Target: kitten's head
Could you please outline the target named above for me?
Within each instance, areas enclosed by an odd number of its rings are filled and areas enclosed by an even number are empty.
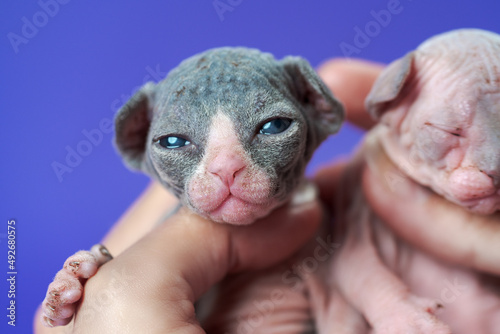
[[[306,61],[297,57],[288,57],[278,61],[269,54],[246,48],[219,48],[190,57],[169,73],[166,79],[156,85],[151,82],[142,87],[118,113],[116,120],[116,146],[129,167],[143,171],[155,178],[175,194],[182,203],[201,215],[216,221],[237,224],[248,224],[265,215],[289,198],[301,180],[306,165],[318,145],[330,134],[337,132],[343,119],[343,109]]]
[[[386,126],[381,138],[388,154],[394,162],[419,183],[428,186],[451,201],[476,213],[490,214],[500,209],[500,35],[477,29],[459,29],[432,37],[406,56],[391,63],[382,73],[375,83],[366,101],[367,109]]]

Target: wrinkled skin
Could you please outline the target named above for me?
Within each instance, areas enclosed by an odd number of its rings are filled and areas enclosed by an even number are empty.
[[[372,212],[362,191],[361,175],[365,164],[372,170],[386,153],[401,172],[379,175],[386,179],[390,188],[398,187],[398,179],[409,177],[475,214],[491,215],[500,208],[500,201],[498,177],[500,170],[500,40],[498,35],[476,30],[460,30],[438,36],[422,44],[416,51],[389,65],[375,84],[366,101],[367,109],[382,121],[367,138],[361,151],[346,172],[338,199],[339,241],[343,246],[331,265],[329,275],[347,301],[366,321],[366,331],[377,333],[472,333],[491,334],[500,332],[500,279],[466,267],[440,260],[401,240],[398,235]],[[413,204],[418,205],[421,199],[415,196]],[[435,237],[448,238],[447,234]],[[352,189],[347,194],[343,189]]]
[[[238,225],[249,225],[286,203],[303,182],[304,170],[314,151],[327,136],[337,132],[343,120],[343,107],[332,95],[306,60],[298,57],[288,57],[278,61],[269,54],[246,48],[221,48],[209,50],[185,60],[158,84],[146,83],[117,114],[115,143],[126,164],[133,169],[139,169],[157,180],[176,196],[183,205],[199,215],[216,222]],[[43,304],[44,316],[42,320],[46,326],[63,325],[69,323],[82,294],[82,282],[95,274],[98,267],[105,262],[92,252],[78,252],[70,257],[49,288]]]
[[[178,197],[182,204],[198,214],[213,221],[241,225],[247,225],[267,215],[272,210],[286,202],[302,180],[305,167],[317,146],[329,135],[338,132],[343,118],[343,108],[327,89],[307,61],[298,57],[288,57],[276,61],[272,55],[248,48],[219,48],[206,51],[185,60],[157,85],[149,83],[142,87],[117,114],[115,143],[126,164],[134,169],[139,169],[157,180]]]
[[[488,307],[496,305],[495,296],[485,303],[483,298],[469,298],[472,290],[472,297],[479,291],[477,275],[461,266],[455,268],[448,263],[439,262],[434,258],[430,258],[406,245],[399,248],[385,249],[381,252],[384,256],[377,261],[382,262],[398,276],[401,271],[407,272],[403,279],[417,296],[424,296],[421,291],[432,292],[426,297],[437,297],[445,307],[446,314],[453,314],[447,310],[452,309],[456,318],[444,319],[449,325],[462,318],[469,320]],[[268,313],[267,323],[273,325],[256,327],[255,333],[271,333],[296,332],[288,330],[287,324],[303,325],[304,316],[310,316],[310,303],[318,320],[318,328],[321,333],[373,333],[363,315],[348,302],[335,281],[328,278],[332,275],[323,268],[319,268],[312,277],[307,277],[309,300],[293,292],[300,304],[275,303],[276,311]],[[379,72],[372,67],[356,61],[337,62],[324,69],[323,75],[327,77],[330,72],[333,78],[326,81],[332,89],[346,104],[349,118],[357,124],[366,128],[372,125],[356,103],[362,100],[360,88],[364,82],[373,83],[367,77],[368,72]],[[260,308],[247,306],[256,301],[269,300],[272,289],[287,289],[291,288],[281,280],[281,276],[288,268],[278,267],[277,271],[260,273],[253,274],[244,278],[244,284],[235,284],[230,294],[250,302],[242,307],[239,314],[237,307],[230,310],[236,320],[255,313]],[[402,192],[400,187],[407,186],[408,180],[403,179],[405,168],[401,171],[384,165],[391,164],[380,145],[372,145],[370,151],[370,173],[365,171],[364,184],[375,185],[374,177],[388,181],[389,186],[378,192],[390,192],[395,190],[391,186],[397,185],[398,194]],[[334,197],[330,190],[337,188],[338,174],[345,170],[345,165],[337,165],[318,175],[318,181],[322,186],[323,197],[329,199]],[[374,225],[376,232],[369,236],[376,237],[376,241],[389,240],[389,245],[396,240],[396,244],[403,243],[377,221],[367,222]],[[471,322],[463,326],[463,331],[469,333],[488,333],[485,323]],[[429,195],[415,197],[416,193],[410,193],[404,197],[417,207],[434,198]],[[350,184],[360,186],[361,168],[353,170],[348,166],[349,174],[357,181]],[[355,274],[349,278],[357,277],[361,271],[370,272],[367,267],[354,266]],[[360,221],[359,231],[365,232],[374,230],[366,227],[367,221]],[[395,264],[394,258],[405,258],[404,266]],[[375,253],[383,247],[377,242],[373,248],[368,250]],[[481,217],[470,216],[470,222],[478,223]],[[220,320],[224,328],[235,328],[234,321],[232,327]],[[426,240],[421,240],[417,247],[424,248]],[[470,260],[464,257],[462,262],[454,260],[465,265]],[[447,206],[444,211],[449,211],[451,216],[453,207]],[[437,313],[440,318],[445,315],[440,308]],[[461,218],[454,209],[452,217]],[[348,85],[351,78],[359,79],[352,84]],[[270,305],[263,302],[260,306],[265,309]],[[421,302],[420,298],[411,298],[410,301]],[[228,319],[224,314],[219,314],[220,319]],[[419,275],[426,274],[425,278],[419,279]],[[449,288],[456,282],[455,290]],[[360,259],[354,257],[354,265]],[[299,327],[298,334],[305,327]],[[373,246],[373,239],[368,244]],[[351,93],[356,91],[359,96]],[[298,318],[300,323],[293,321]],[[423,319],[429,318],[424,314]],[[378,174],[372,170],[379,170]],[[257,317],[256,322],[262,319]],[[478,319],[482,319],[480,313]]]
[[[320,206],[313,195],[293,199],[282,208],[273,211],[268,218],[247,226],[236,226],[208,221],[184,208],[151,231],[102,267],[85,285],[85,296],[75,318],[68,326],[52,328],[43,327],[37,318],[35,333],[204,333],[196,318],[198,314],[193,305],[207,289],[229,274],[258,271],[272,266],[296,253],[302,245],[313,239],[322,216]],[[126,223],[137,224],[137,218]],[[132,209],[135,218],[139,212]]]
[[[367,100],[367,108],[387,126],[380,127],[379,137],[390,158],[409,176],[424,186],[428,186],[449,200],[475,213],[490,214],[500,209],[500,123],[500,37],[492,33],[474,30],[463,30],[436,37],[421,45],[417,50],[391,65],[376,84]]]
[[[453,42],[444,48],[448,55],[437,47],[444,41],[437,39],[424,45],[409,56],[408,73],[389,73],[389,77],[404,78],[404,82],[385,82],[387,74],[380,79],[384,85],[393,85],[389,91],[377,91],[384,87],[375,87],[367,102],[369,110],[382,119],[382,124],[371,132],[362,150],[346,170],[337,194],[337,220],[346,223],[337,232],[342,247],[335,257],[331,268],[318,270],[313,276],[302,275],[309,298],[300,301],[300,294],[287,296],[290,303],[278,310],[285,313],[270,317],[256,332],[263,333],[283,330],[278,320],[294,325],[293,317],[303,320],[310,302],[317,322],[316,329],[322,333],[497,333],[500,329],[499,279],[495,277],[437,259],[404,242],[370,210],[362,191],[361,176],[367,163],[373,170],[386,154],[402,169],[397,173],[382,175],[389,182],[389,186],[397,187],[399,178],[409,176],[467,210],[476,214],[491,214],[498,209],[498,184],[494,176],[499,169],[497,148],[498,140],[498,75],[496,71],[498,64],[490,50],[489,67],[475,61],[465,62],[463,55],[452,53],[467,51],[469,45],[463,42],[463,37],[479,44],[484,43],[484,33],[472,31],[469,36],[447,35]],[[273,279],[245,277],[243,287],[226,293],[232,296],[251,291],[257,296],[268,296],[272,290],[286,288],[277,271]],[[243,320],[259,313],[260,308],[230,303],[230,314],[238,314]],[[290,326],[290,332],[302,333],[307,328]],[[454,76],[471,76],[470,80],[458,81]],[[477,53],[472,52],[464,57],[481,58]],[[396,71],[403,71],[400,65],[396,63]],[[437,98],[432,98],[437,92],[444,92]],[[471,50],[478,51],[478,46],[470,46]],[[419,198],[414,197],[415,205],[419,205]],[[387,71],[394,72],[394,66]],[[232,324],[239,324],[234,318]],[[465,82],[471,86],[461,86]],[[461,46],[454,50],[453,45]]]

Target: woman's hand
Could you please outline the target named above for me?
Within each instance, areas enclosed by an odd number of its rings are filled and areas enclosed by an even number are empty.
[[[229,273],[258,270],[271,266],[295,253],[315,234],[321,220],[322,211],[312,189],[308,188],[300,199],[293,200],[264,219],[248,226],[231,226],[208,221],[185,209],[169,219],[111,261],[102,266],[96,275],[87,282],[83,299],[74,321],[65,327],[55,328],[53,332],[73,331],[79,333],[126,333],[130,332],[173,333],[204,333],[195,317],[194,302],[213,285]],[[52,329],[39,328],[40,333],[50,333]]]
[[[54,329],[43,329],[48,333],[73,329],[77,332],[132,332],[137,331],[203,333],[195,317],[193,303],[200,295],[227,274],[266,268],[278,263],[300,249],[315,234],[321,219],[321,209],[317,201],[311,200],[298,205],[291,204],[278,210],[263,220],[247,227],[237,227],[212,223],[186,211],[182,211],[154,230],[141,240],[101,268],[97,275],[87,283],[84,301],[72,326]],[[500,249],[498,215],[491,217],[473,216],[436,195],[429,193],[408,179],[401,180],[406,186],[397,187],[395,191],[389,191],[381,174],[397,172],[381,151],[377,171],[365,170],[363,188],[374,210],[403,238],[417,246],[443,258],[498,274]],[[358,60],[333,60],[324,65],[318,70],[325,82],[346,107],[348,120],[367,131],[374,123],[364,110],[364,100],[383,66]],[[337,163],[320,171],[314,178],[324,203],[332,203],[335,187],[344,168],[344,163]],[[347,313],[359,318],[346,304],[335,300],[336,313]],[[454,233],[455,238],[447,238],[447,245],[443,246],[432,237],[438,233]],[[434,220],[433,229],[418,229],[430,220]],[[136,237],[127,231],[126,235],[131,241]],[[142,217],[134,214],[135,224]],[[124,249],[116,243],[118,252]],[[120,238],[112,238],[113,243]]]
[[[375,162],[371,168],[365,170],[363,181],[364,190],[369,202],[377,214],[402,238],[411,244],[443,260],[492,274],[500,275],[500,213],[487,216],[474,214],[419,185],[409,178],[404,176],[391,162],[381,148],[372,147],[379,152],[374,154]]]

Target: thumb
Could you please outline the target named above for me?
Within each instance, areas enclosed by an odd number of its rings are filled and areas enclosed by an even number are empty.
[[[172,329],[188,329],[195,333],[203,333],[196,319],[194,303],[203,293],[229,273],[268,267],[283,260],[302,247],[315,233],[320,224],[321,208],[316,199],[315,192],[308,190],[301,198],[297,198],[258,222],[247,226],[234,226],[212,222],[197,215],[186,209],[180,211],[111,261],[102,266],[98,273],[87,282],[85,290],[85,297],[75,320],[75,329],[91,332],[120,332],[124,328],[140,328],[147,324],[155,327],[155,332],[176,332]],[[103,294],[112,302],[102,305]]]
[[[232,249],[229,250],[233,259],[229,271],[233,272],[262,269],[269,267],[289,257],[312,239],[319,227],[323,217],[323,211],[318,199],[318,191],[312,183],[307,182],[297,191],[291,201],[273,212],[268,216],[248,226],[229,226],[232,242]]]
[[[265,269],[281,262],[302,248],[316,233],[323,217],[323,211],[317,197],[317,188],[311,183],[305,183],[295,194],[288,203],[275,210],[268,216],[249,225],[242,226],[214,223],[186,210],[182,213],[182,217],[176,225],[183,224],[196,228],[197,233],[185,233],[193,240],[189,243],[190,253],[185,253],[181,263],[178,257],[171,260],[178,265],[193,290],[196,299],[209,288],[229,273],[235,273],[244,271]],[[195,241],[198,236],[202,236],[201,240]]]
[[[368,167],[364,170],[363,181],[363,188],[369,202],[375,211],[399,236],[415,246],[444,260],[470,267],[495,274],[500,274],[500,215],[483,216],[472,214],[461,207],[446,200],[415,182],[394,166],[385,153],[380,144],[371,142],[369,149]]]

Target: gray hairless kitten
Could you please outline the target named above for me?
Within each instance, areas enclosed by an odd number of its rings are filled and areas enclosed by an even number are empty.
[[[328,280],[361,316],[363,330],[358,329],[357,333],[398,334],[402,333],[427,334],[495,334],[500,333],[500,279],[469,268],[439,260],[402,240],[371,211],[361,191],[361,168],[376,161],[372,158],[384,150],[394,164],[401,169],[401,175],[385,175],[394,187],[398,187],[397,178],[405,175],[473,213],[489,215],[500,209],[500,36],[490,32],[473,29],[462,29],[439,35],[424,42],[416,50],[390,64],[377,80],[366,101],[367,110],[379,120],[380,124],[369,134],[353,168],[348,169],[338,194],[343,206],[337,210],[343,230],[342,248],[333,261]],[[344,328],[328,319],[320,326],[325,333],[344,332]],[[453,236],[449,235],[435,235],[442,240]],[[421,228],[432,229],[432,222]]]
[[[307,61],[298,57],[288,57],[278,61],[270,54],[247,48],[218,48],[196,55],[184,61],[158,84],[146,83],[117,114],[115,144],[126,163],[132,169],[141,170],[157,180],[178,197],[181,203],[200,215],[216,222],[245,225],[269,214],[272,210],[288,201],[302,182],[304,170],[314,151],[327,136],[337,132],[343,120],[343,107],[331,94]],[[49,326],[64,325],[70,321],[83,288],[78,278],[87,278],[95,274],[97,267],[111,257],[101,248],[95,247],[89,252],[82,251],[69,258],[50,286],[43,304],[44,323]]]

